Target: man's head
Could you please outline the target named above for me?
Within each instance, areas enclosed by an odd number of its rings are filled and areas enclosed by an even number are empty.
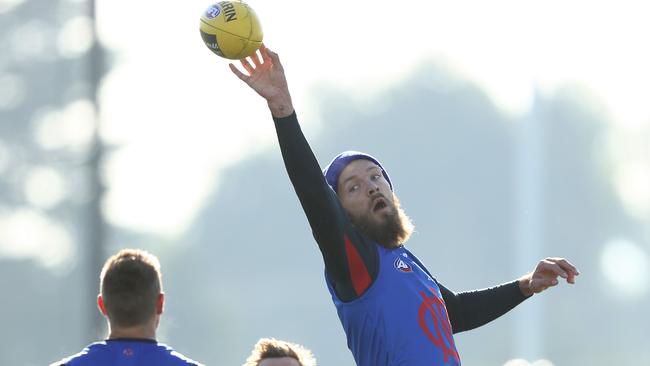
[[[300,345],[271,338],[262,338],[256,344],[251,354],[247,359],[243,366],[316,366],[316,361],[311,351]]]
[[[142,250],[132,249],[125,249],[110,257],[105,263],[100,276],[100,293],[98,297],[98,305],[102,313],[107,317],[112,328],[125,328],[142,326],[152,323],[157,326],[159,317],[163,310],[164,296],[163,294],[159,261],[154,255]]]
[[[354,151],[347,151],[337,156],[324,170],[325,179],[335,192],[353,224],[369,237],[385,247],[394,247],[404,243],[410,236],[413,230],[413,225],[400,206],[399,201],[393,190],[393,185],[387,172],[382,166],[377,159],[367,154]]]

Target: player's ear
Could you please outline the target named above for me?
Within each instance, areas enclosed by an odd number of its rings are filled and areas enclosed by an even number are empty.
[[[156,301],[156,314],[158,314],[159,315],[163,313],[164,307],[164,293],[161,292],[158,296],[157,300]]]
[[[97,303],[99,311],[105,316],[106,316],[106,312],[104,303],[103,298],[101,294],[98,294],[97,297]]]

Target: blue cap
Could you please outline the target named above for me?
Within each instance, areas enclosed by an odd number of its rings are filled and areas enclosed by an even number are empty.
[[[338,180],[341,173],[348,164],[354,160],[361,159],[369,160],[379,166],[385,179],[389,184],[392,192],[393,188],[389,175],[376,158],[368,154],[356,151],[345,151],[335,157],[323,171],[323,173],[327,182],[334,191],[338,194]]]

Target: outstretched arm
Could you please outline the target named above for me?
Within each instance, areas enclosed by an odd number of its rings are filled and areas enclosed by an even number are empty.
[[[488,323],[504,314],[528,298],[522,294],[517,281],[512,282],[489,288],[480,290],[459,293],[455,293],[439,283],[438,283],[448,314],[452,328],[453,333],[456,333],[476,328]]]
[[[324,259],[327,274],[341,300],[348,301],[358,297],[376,277],[377,270],[376,249],[361,238],[351,225],[335,193],[326,182],[318,163],[299,125],[292,103],[284,71],[277,54],[263,46],[260,50],[262,58],[255,54],[248,59],[240,60],[246,74],[230,63],[232,72],[266,100],[274,120],[280,148],[287,172],[305,213]],[[361,261],[350,260],[350,258],[361,258]]]
[[[454,333],[470,330],[481,326],[501,316],[535,293],[539,293],[550,287],[558,284],[557,276],[564,277],[570,285],[575,283],[575,276],[579,275],[578,270],[573,265],[563,258],[547,258],[540,261],[534,271],[514,281],[491,288],[467,292],[455,293],[438,283],[443,297],[452,327]]]

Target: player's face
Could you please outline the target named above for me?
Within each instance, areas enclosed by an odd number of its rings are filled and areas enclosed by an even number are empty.
[[[259,366],[300,366],[300,364],[296,359],[289,357],[282,357],[280,358],[267,358],[262,360],[259,364]]]
[[[413,230],[413,224],[400,206],[399,201],[392,191],[388,182],[384,177],[379,166],[367,160],[358,159],[348,164],[339,177],[338,196],[352,223],[356,227],[367,236],[379,244],[390,248],[398,246],[408,240]]]
[[[354,217],[365,217],[377,224],[385,223],[391,213],[395,210],[394,206],[393,195],[388,182],[384,177],[380,167],[371,161],[364,159],[358,159],[351,162],[344,168],[339,177],[338,194],[340,200],[343,206],[350,215]]]

